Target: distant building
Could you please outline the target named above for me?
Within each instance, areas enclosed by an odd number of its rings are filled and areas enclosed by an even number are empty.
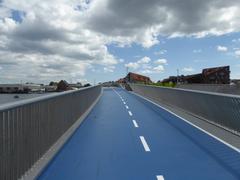
[[[66,82],[68,81],[62,80],[57,84],[57,91],[64,91],[71,90],[71,89],[68,83]]]
[[[57,86],[58,84],[58,82],[51,81],[49,84],[49,86]]]
[[[125,83],[125,79],[124,78],[120,78],[120,79],[115,82],[122,84]]]
[[[119,84],[117,82],[113,81],[107,81],[109,82],[104,82],[100,84],[104,87],[119,87]]]
[[[53,86],[47,85],[45,85],[44,88],[45,88],[45,92],[56,92],[57,90],[57,86],[51,85]]]
[[[169,76],[171,77],[161,80],[163,81],[159,81],[157,82],[168,83],[172,82],[173,83],[177,83],[178,79],[178,77],[176,76]]]
[[[91,85],[92,84],[88,83],[83,86],[85,87],[90,87]]]
[[[83,87],[83,85],[79,82],[75,84],[69,84],[70,88],[75,89],[79,89]]]
[[[184,76],[180,76],[179,80],[180,78],[180,81],[178,82],[185,83],[193,84],[196,83],[203,83],[203,78],[201,73],[197,74],[196,74]]]
[[[203,83],[210,84],[229,84],[230,82],[230,67],[228,66],[222,66],[224,67],[219,67],[203,69],[202,74]]]
[[[125,78],[123,79],[127,82],[134,83],[141,83],[148,84],[152,82],[150,78],[146,76],[140,75],[135,73],[129,72]]]
[[[185,75],[177,76],[170,76],[169,78],[165,79],[162,81],[160,81],[164,83],[168,83],[170,82],[175,83],[180,82],[178,83],[196,84],[194,83],[203,84],[229,84],[230,82],[230,67],[228,66],[224,66],[220,67],[217,67],[204,69],[203,68],[202,73],[184,76]]]
[[[0,93],[21,93],[38,92],[44,92],[44,87],[38,84],[0,84]]]

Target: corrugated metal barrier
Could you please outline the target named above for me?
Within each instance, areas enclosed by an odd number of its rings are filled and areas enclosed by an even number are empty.
[[[31,168],[56,141],[83,115],[99,96],[101,92],[101,86],[96,86],[74,91],[64,92],[62,93],[35,98],[14,103],[8,105],[0,106],[0,180],[13,180],[21,178],[24,173]]]
[[[180,89],[159,87],[134,84],[130,84],[130,85],[134,92],[135,92],[156,102],[163,103],[180,108],[185,111],[215,124],[223,127],[237,134],[240,134],[240,96],[236,95],[232,95],[216,93],[207,92],[191,90]]]

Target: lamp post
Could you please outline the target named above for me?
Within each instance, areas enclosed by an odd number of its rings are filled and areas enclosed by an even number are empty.
[[[179,82],[179,69],[177,69],[177,85]]]

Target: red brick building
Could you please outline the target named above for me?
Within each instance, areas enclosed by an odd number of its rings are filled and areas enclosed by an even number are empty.
[[[162,82],[171,82],[175,83],[177,82],[182,83],[195,84],[193,83],[204,84],[229,84],[230,82],[230,67],[228,66],[223,66],[221,67],[207,68],[202,70],[202,73],[184,76],[183,75],[176,77],[178,76],[171,76],[168,78],[163,80]]]
[[[126,82],[135,83],[141,83],[148,84],[152,82],[150,78],[146,76],[140,75],[135,73],[129,72],[125,78],[124,78]]]
[[[68,81],[62,80],[57,84],[57,91],[65,91],[70,90],[70,87],[68,83],[66,82]]]
[[[224,67],[219,67],[203,69],[202,74],[203,83],[210,84],[229,84],[230,82],[230,67],[228,66],[222,66]]]

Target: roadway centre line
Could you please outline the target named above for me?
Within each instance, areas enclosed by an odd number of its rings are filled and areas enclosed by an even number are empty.
[[[119,96],[122,101],[124,105],[126,104],[124,100],[120,94],[113,88],[111,89]]]
[[[133,115],[131,111],[128,111],[129,115],[132,116]]]
[[[140,136],[140,139],[146,152],[150,152],[150,149],[144,137],[145,136]]]
[[[113,88],[111,89],[122,99],[121,95]]]
[[[119,96],[126,108],[126,109],[130,109],[129,108],[126,104],[126,103],[119,93],[113,88],[111,89]],[[129,115],[132,116],[131,110],[130,112],[129,110]]]
[[[133,123],[136,128],[138,128],[139,127],[136,121],[137,120],[132,120]]]
[[[119,93],[113,88],[111,89],[119,96],[122,101],[125,106],[126,104],[126,103]],[[125,107],[128,109],[130,108]]]
[[[156,178],[157,176],[157,180],[164,180],[164,177],[161,175],[157,175]]]

